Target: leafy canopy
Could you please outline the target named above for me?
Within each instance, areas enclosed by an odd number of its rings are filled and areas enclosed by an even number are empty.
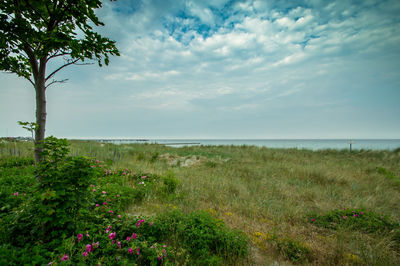
[[[59,57],[64,58],[64,63],[45,78],[46,83],[57,72],[66,66],[77,63],[79,60],[92,59],[96,60],[101,67],[104,58],[105,65],[109,64],[109,55],[119,55],[115,42],[93,31],[93,26],[103,26],[96,15],[94,10],[102,6],[101,0],[0,0],[0,70],[14,73],[29,80],[32,84],[31,76],[36,81],[39,73],[49,60]]]

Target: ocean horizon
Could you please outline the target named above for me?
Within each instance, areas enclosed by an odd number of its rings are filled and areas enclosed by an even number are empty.
[[[98,141],[112,142],[118,144],[140,143],[161,144],[176,147],[199,145],[205,146],[209,145],[213,146],[226,145],[242,146],[242,145],[262,147],[273,148],[285,148],[308,149],[312,150],[335,149],[335,150],[350,149],[350,142],[352,150],[394,150],[400,147],[400,139],[160,139],[149,139],[106,138],[102,139],[95,139]]]

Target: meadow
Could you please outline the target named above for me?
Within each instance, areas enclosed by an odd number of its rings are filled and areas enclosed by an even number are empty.
[[[128,223],[137,224],[141,219],[159,221],[161,225],[178,223],[173,237],[164,236],[173,227],[153,229],[146,225],[147,230],[158,232],[148,236],[167,242],[169,257],[159,259],[159,253],[151,255],[153,260],[136,260],[138,264],[161,264],[268,265],[272,264],[287,265],[295,264],[336,265],[400,265],[400,151],[342,150],[325,150],[317,151],[290,149],[273,149],[248,146],[197,146],[177,148],[154,144],[123,144],[119,145],[89,141],[70,141],[70,150],[68,155],[72,158],[88,157],[102,165],[96,174],[101,176],[97,189],[111,191],[122,198],[115,207]],[[4,141],[0,145],[1,167],[1,199],[7,203],[15,198],[16,191],[9,189],[14,181],[22,189],[35,180],[16,181],[21,170],[10,162],[31,157],[33,143]],[[192,244],[185,236],[194,239],[207,233],[225,240],[216,247],[207,246],[211,238]],[[22,204],[15,204],[6,211],[3,205],[0,218],[2,223],[21,208]],[[1,240],[2,248],[11,254],[17,254],[14,249],[5,247],[8,240],[4,236]],[[46,257],[62,263],[60,250]],[[104,225],[115,221],[116,217],[108,218],[103,215],[101,219],[108,219]],[[206,245],[199,254],[193,247]],[[94,261],[107,255],[99,252]],[[141,187],[144,175],[147,187]],[[181,233],[181,225],[188,225]],[[213,260],[205,260],[211,253]],[[103,197],[100,192],[92,197]],[[147,232],[137,231],[144,237]],[[78,245],[75,234],[74,245]],[[124,262],[131,262],[128,256]],[[86,252],[84,247],[80,247],[81,251]],[[109,177],[104,171],[110,171]],[[81,257],[79,263],[85,262]],[[147,237],[147,244],[151,242]],[[128,242],[125,247],[128,251]]]

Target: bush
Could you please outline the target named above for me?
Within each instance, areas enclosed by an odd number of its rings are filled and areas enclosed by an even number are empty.
[[[276,243],[279,250],[284,257],[290,260],[295,263],[303,263],[312,259],[310,250],[306,247],[300,242],[292,240],[293,239],[280,239],[276,240]]]
[[[323,215],[310,215],[309,219],[317,226],[323,227],[336,230],[339,228],[343,228],[369,233],[389,232],[394,229],[399,227],[399,225],[389,219],[389,217],[381,215],[371,211],[367,211],[362,209],[349,209],[345,208],[342,210],[333,210]]]

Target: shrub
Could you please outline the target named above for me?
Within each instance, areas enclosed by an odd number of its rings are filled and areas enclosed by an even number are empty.
[[[303,263],[312,259],[311,254],[309,248],[305,247],[301,242],[292,240],[292,239],[287,238],[285,239],[277,239],[276,242],[278,248],[282,255],[286,258],[290,260],[295,263]]]
[[[388,232],[394,229],[399,227],[399,225],[389,219],[389,217],[381,215],[371,211],[367,211],[362,209],[349,209],[345,208],[341,210],[338,209],[333,210],[323,215],[310,215],[309,219],[311,220],[313,224],[323,227],[335,230],[339,228],[346,228],[350,230],[355,230],[364,232],[369,233]]]

